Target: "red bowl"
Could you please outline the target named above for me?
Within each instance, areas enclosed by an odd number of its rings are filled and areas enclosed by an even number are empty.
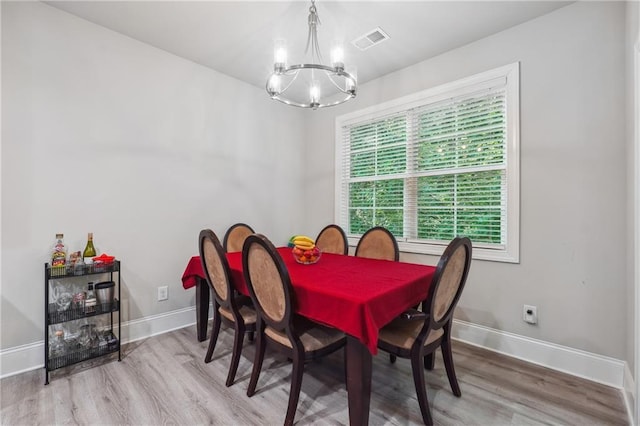
[[[111,256],[103,253],[100,256],[94,257],[94,262],[99,261],[97,262],[102,262],[105,264],[110,264],[114,262],[115,258],[115,256]]]

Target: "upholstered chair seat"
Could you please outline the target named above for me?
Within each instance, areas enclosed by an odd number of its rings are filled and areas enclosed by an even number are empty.
[[[305,352],[313,352],[326,347],[337,343],[344,339],[344,333],[333,328],[324,326],[301,317],[297,317],[294,321],[294,328],[304,348]],[[276,330],[267,326],[265,329],[265,334],[275,341],[286,347],[293,348],[293,344],[289,338],[284,332]]]
[[[239,308],[239,312],[245,323],[246,324],[255,324],[257,316],[255,310],[251,307],[247,306],[243,306]],[[232,310],[222,307],[221,306],[218,310],[223,317],[230,321],[234,321]]]
[[[391,345],[403,348],[410,350],[413,346],[418,336],[424,325],[424,320],[409,320],[399,317],[380,330],[379,336],[379,340],[387,343]],[[444,333],[442,328],[437,330],[431,330],[424,342],[425,346],[434,342],[442,337]]]

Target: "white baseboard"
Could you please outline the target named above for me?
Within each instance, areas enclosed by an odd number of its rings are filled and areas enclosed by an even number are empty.
[[[44,366],[44,341],[40,341],[33,343],[19,346],[0,351],[0,379],[36,369]]]
[[[126,322],[122,324],[122,342],[127,343],[132,342],[186,327],[195,324],[196,318],[195,307],[191,307],[182,309]],[[210,307],[209,312],[214,312]]]
[[[635,391],[636,387],[635,385],[635,381],[627,363],[625,363],[624,376],[624,385],[622,390],[628,417],[629,417],[631,425],[637,425],[640,419],[634,419],[635,415],[635,410],[636,398]]]
[[[190,307],[122,323],[121,342],[124,344],[189,326],[194,325],[196,320],[195,307]],[[37,342],[0,351],[0,378],[8,377],[28,371],[44,367],[44,340]],[[214,312],[210,307],[209,312]]]
[[[615,359],[506,332],[462,321],[455,320],[451,336],[458,340],[530,362],[615,387],[624,391],[627,402],[632,408],[635,397],[633,378],[625,362]],[[131,342],[185,327],[195,325],[195,307],[190,307],[122,323],[122,344]],[[0,351],[0,378],[6,377],[44,367],[44,340],[33,343]]]
[[[580,350],[490,328],[458,320],[454,320],[452,331],[452,338],[477,346],[549,368],[618,388],[623,389],[626,362],[613,358],[595,354]]]

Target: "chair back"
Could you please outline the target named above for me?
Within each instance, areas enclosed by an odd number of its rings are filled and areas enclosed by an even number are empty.
[[[397,242],[395,238],[388,229],[378,226],[370,229],[361,237],[356,248],[355,256],[376,259],[398,261],[399,259],[399,250]]]
[[[229,309],[231,299],[233,299],[233,283],[230,277],[229,269],[224,250],[216,234],[211,229],[203,229],[199,235],[199,249],[202,268],[205,274],[206,280],[212,290],[218,304]]]
[[[470,267],[472,250],[472,244],[468,237],[456,237],[450,243],[441,257],[431,283],[427,300],[429,300],[428,320],[430,324],[430,329],[438,329],[442,327],[451,320],[456,305],[460,297],[466,281]]]
[[[250,235],[254,233],[254,231],[249,225],[242,223],[236,223],[229,228],[225,234],[223,241],[223,247],[226,252],[237,252],[242,251],[244,242],[246,238]]]
[[[292,318],[292,307],[291,296],[293,292],[289,274],[282,258],[274,246],[263,234],[251,234],[245,241],[242,255],[244,276],[252,299],[260,318],[269,326],[278,331],[285,330],[290,326]]]
[[[329,253],[347,255],[348,253],[348,246],[347,237],[343,229],[339,226],[335,224],[330,224],[321,230],[315,241],[316,246],[324,253]]]

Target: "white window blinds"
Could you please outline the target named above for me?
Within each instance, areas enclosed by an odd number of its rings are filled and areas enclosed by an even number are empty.
[[[372,226],[384,226],[392,232],[405,251],[434,252],[424,247],[437,246],[441,248],[457,235],[470,236],[475,248],[493,251],[495,260],[515,261],[512,250],[506,257],[495,253],[507,253],[518,237],[509,234],[518,231],[518,205],[508,201],[512,197],[517,198],[517,105],[509,105],[519,99],[510,92],[514,90],[514,74],[497,75],[493,72],[473,84],[454,83],[439,89],[438,95],[424,96],[380,111],[338,121],[336,142],[339,149],[337,204],[338,221],[354,240]]]

